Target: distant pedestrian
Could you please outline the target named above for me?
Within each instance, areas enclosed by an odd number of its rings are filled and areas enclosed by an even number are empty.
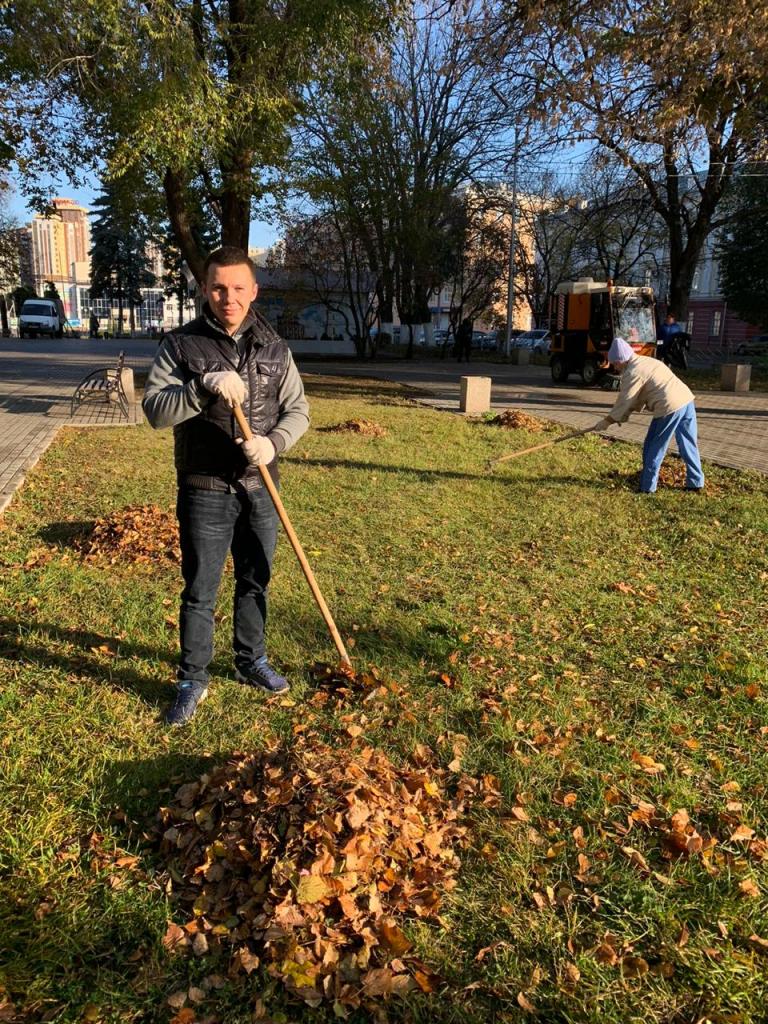
[[[99,338],[99,329],[100,325],[99,318],[93,313],[91,313],[89,323],[89,338]]]
[[[659,358],[664,359],[669,352],[670,348],[670,344],[675,335],[682,331],[682,327],[677,321],[674,312],[668,311],[664,322],[660,327],[658,333],[658,339],[661,343],[661,351],[657,353]]]
[[[627,422],[632,412],[647,408],[653,417],[643,447],[643,467],[638,490],[643,493],[656,492],[660,469],[669,444],[674,436],[681,457],[686,465],[686,491],[702,491],[705,483],[697,441],[697,422],[692,391],[664,363],[651,357],[638,356],[623,338],[615,337],[608,352],[608,360],[620,374],[620,393],[610,413],[595,425],[596,431],[603,431],[613,424]]]
[[[457,359],[460,363],[464,357],[467,363],[470,361],[473,331],[473,322],[468,318],[464,318],[461,323],[456,333],[456,349]]]

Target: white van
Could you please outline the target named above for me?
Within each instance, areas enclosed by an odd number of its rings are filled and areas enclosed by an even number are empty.
[[[59,338],[63,336],[66,319],[65,312],[61,300],[49,298],[28,299],[24,302],[19,316],[18,327],[20,338],[42,335]]]

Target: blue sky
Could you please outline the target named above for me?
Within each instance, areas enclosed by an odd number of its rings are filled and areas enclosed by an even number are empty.
[[[62,197],[69,198],[87,207],[91,206],[95,195],[98,190],[98,186],[75,188],[65,183],[50,180],[51,192],[51,198]],[[280,237],[278,230],[269,222],[261,221],[252,221],[250,229],[249,246],[262,248],[268,247],[275,243]],[[7,196],[7,205],[10,212],[20,224],[24,224],[31,220],[33,214],[27,209],[24,197],[19,195],[12,175],[10,179],[11,189]]]

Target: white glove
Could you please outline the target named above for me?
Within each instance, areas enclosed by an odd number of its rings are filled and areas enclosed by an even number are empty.
[[[612,424],[613,426],[614,421],[607,417],[598,421],[592,429],[597,432],[602,432],[608,429]]]
[[[201,382],[204,388],[210,392],[219,396],[232,406],[236,403],[242,403],[245,398],[245,386],[239,375],[234,371],[208,372],[202,375]]]
[[[249,464],[254,466],[263,465],[267,465],[272,462],[276,454],[276,450],[273,444],[267,437],[259,435],[255,435],[249,440],[244,440],[237,442],[242,444],[242,449]]]

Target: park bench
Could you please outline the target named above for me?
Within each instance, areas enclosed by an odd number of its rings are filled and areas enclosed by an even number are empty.
[[[72,396],[70,416],[73,416],[80,405],[91,400],[111,402],[116,402],[120,412],[128,421],[129,417],[129,405],[123,382],[123,373],[125,362],[125,353],[121,350],[116,366],[100,368],[92,371],[79,382]]]

